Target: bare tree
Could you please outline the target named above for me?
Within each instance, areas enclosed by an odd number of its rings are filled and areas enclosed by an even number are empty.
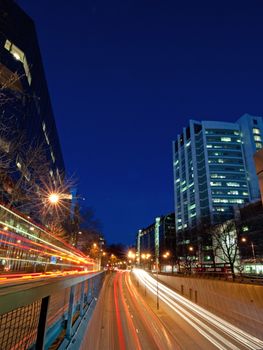
[[[235,269],[238,259],[238,240],[237,235],[236,224],[234,220],[229,220],[225,222],[212,227],[210,232],[213,242],[213,248],[215,257],[224,263],[229,264],[231,271],[233,279],[235,278]]]

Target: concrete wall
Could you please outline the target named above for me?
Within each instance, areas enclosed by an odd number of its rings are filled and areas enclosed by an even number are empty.
[[[244,284],[225,281],[205,279],[159,275],[159,279],[170,287],[177,291],[198,304],[228,321],[256,336],[262,336],[263,332],[263,286],[251,284]]]

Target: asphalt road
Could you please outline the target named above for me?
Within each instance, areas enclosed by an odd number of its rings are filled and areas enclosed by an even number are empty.
[[[158,311],[156,307],[156,281],[142,270],[138,270],[133,273],[127,272],[112,273],[107,276],[92,318],[90,322],[82,344],[81,350],[122,350],[126,349],[137,350],[166,349],[170,350],[184,349],[195,350],[202,349],[207,350],[220,349],[225,350],[252,349],[263,349],[263,341],[254,337],[214,315],[171,290],[159,282],[158,289],[160,307]]]

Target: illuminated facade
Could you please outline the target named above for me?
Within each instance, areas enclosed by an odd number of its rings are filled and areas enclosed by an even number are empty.
[[[173,144],[174,187],[175,193],[176,228],[177,232],[190,229],[196,226],[202,218],[209,219],[214,223],[233,218],[235,206],[242,205],[260,197],[258,183],[253,158],[255,151],[262,148],[263,128],[262,118],[251,116],[246,114],[234,123],[211,121],[198,121],[190,120],[189,126],[183,129],[182,133]]]
[[[139,263],[142,263],[142,255],[145,254],[145,255],[149,254],[155,263],[156,258],[161,258],[168,250],[172,259],[175,255],[175,246],[176,248],[175,239],[175,217],[174,213],[172,213],[166,216],[156,217],[155,222],[148,226],[148,227],[138,231],[136,243],[137,243],[137,250],[136,255]]]
[[[25,146],[35,144],[42,144],[47,158],[50,164],[49,174],[52,181],[64,171],[64,163],[55,122],[52,109],[43,67],[34,24],[33,22],[14,1],[8,0],[2,0],[0,4],[0,73],[1,95],[0,103],[1,107],[1,124],[9,125],[10,129],[15,128],[25,134]],[[6,151],[9,144],[12,143],[12,135],[8,136],[4,139],[1,131],[0,140],[0,148],[6,147]],[[23,167],[22,160],[17,159],[17,168],[18,171]]]
[[[254,154],[254,161],[255,163],[256,171],[258,178],[259,186],[261,194],[261,200],[263,205],[263,149],[262,149],[258,151]]]

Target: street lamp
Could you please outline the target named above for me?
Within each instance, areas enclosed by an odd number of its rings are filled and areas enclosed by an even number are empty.
[[[50,203],[55,205],[56,204],[59,202],[60,197],[58,193],[51,193],[48,197],[48,199]]]
[[[256,262],[255,250],[254,245],[252,241],[250,243],[252,251],[252,254],[253,258],[255,264]],[[243,243],[247,242],[247,238],[246,237],[242,237],[241,240]]]

